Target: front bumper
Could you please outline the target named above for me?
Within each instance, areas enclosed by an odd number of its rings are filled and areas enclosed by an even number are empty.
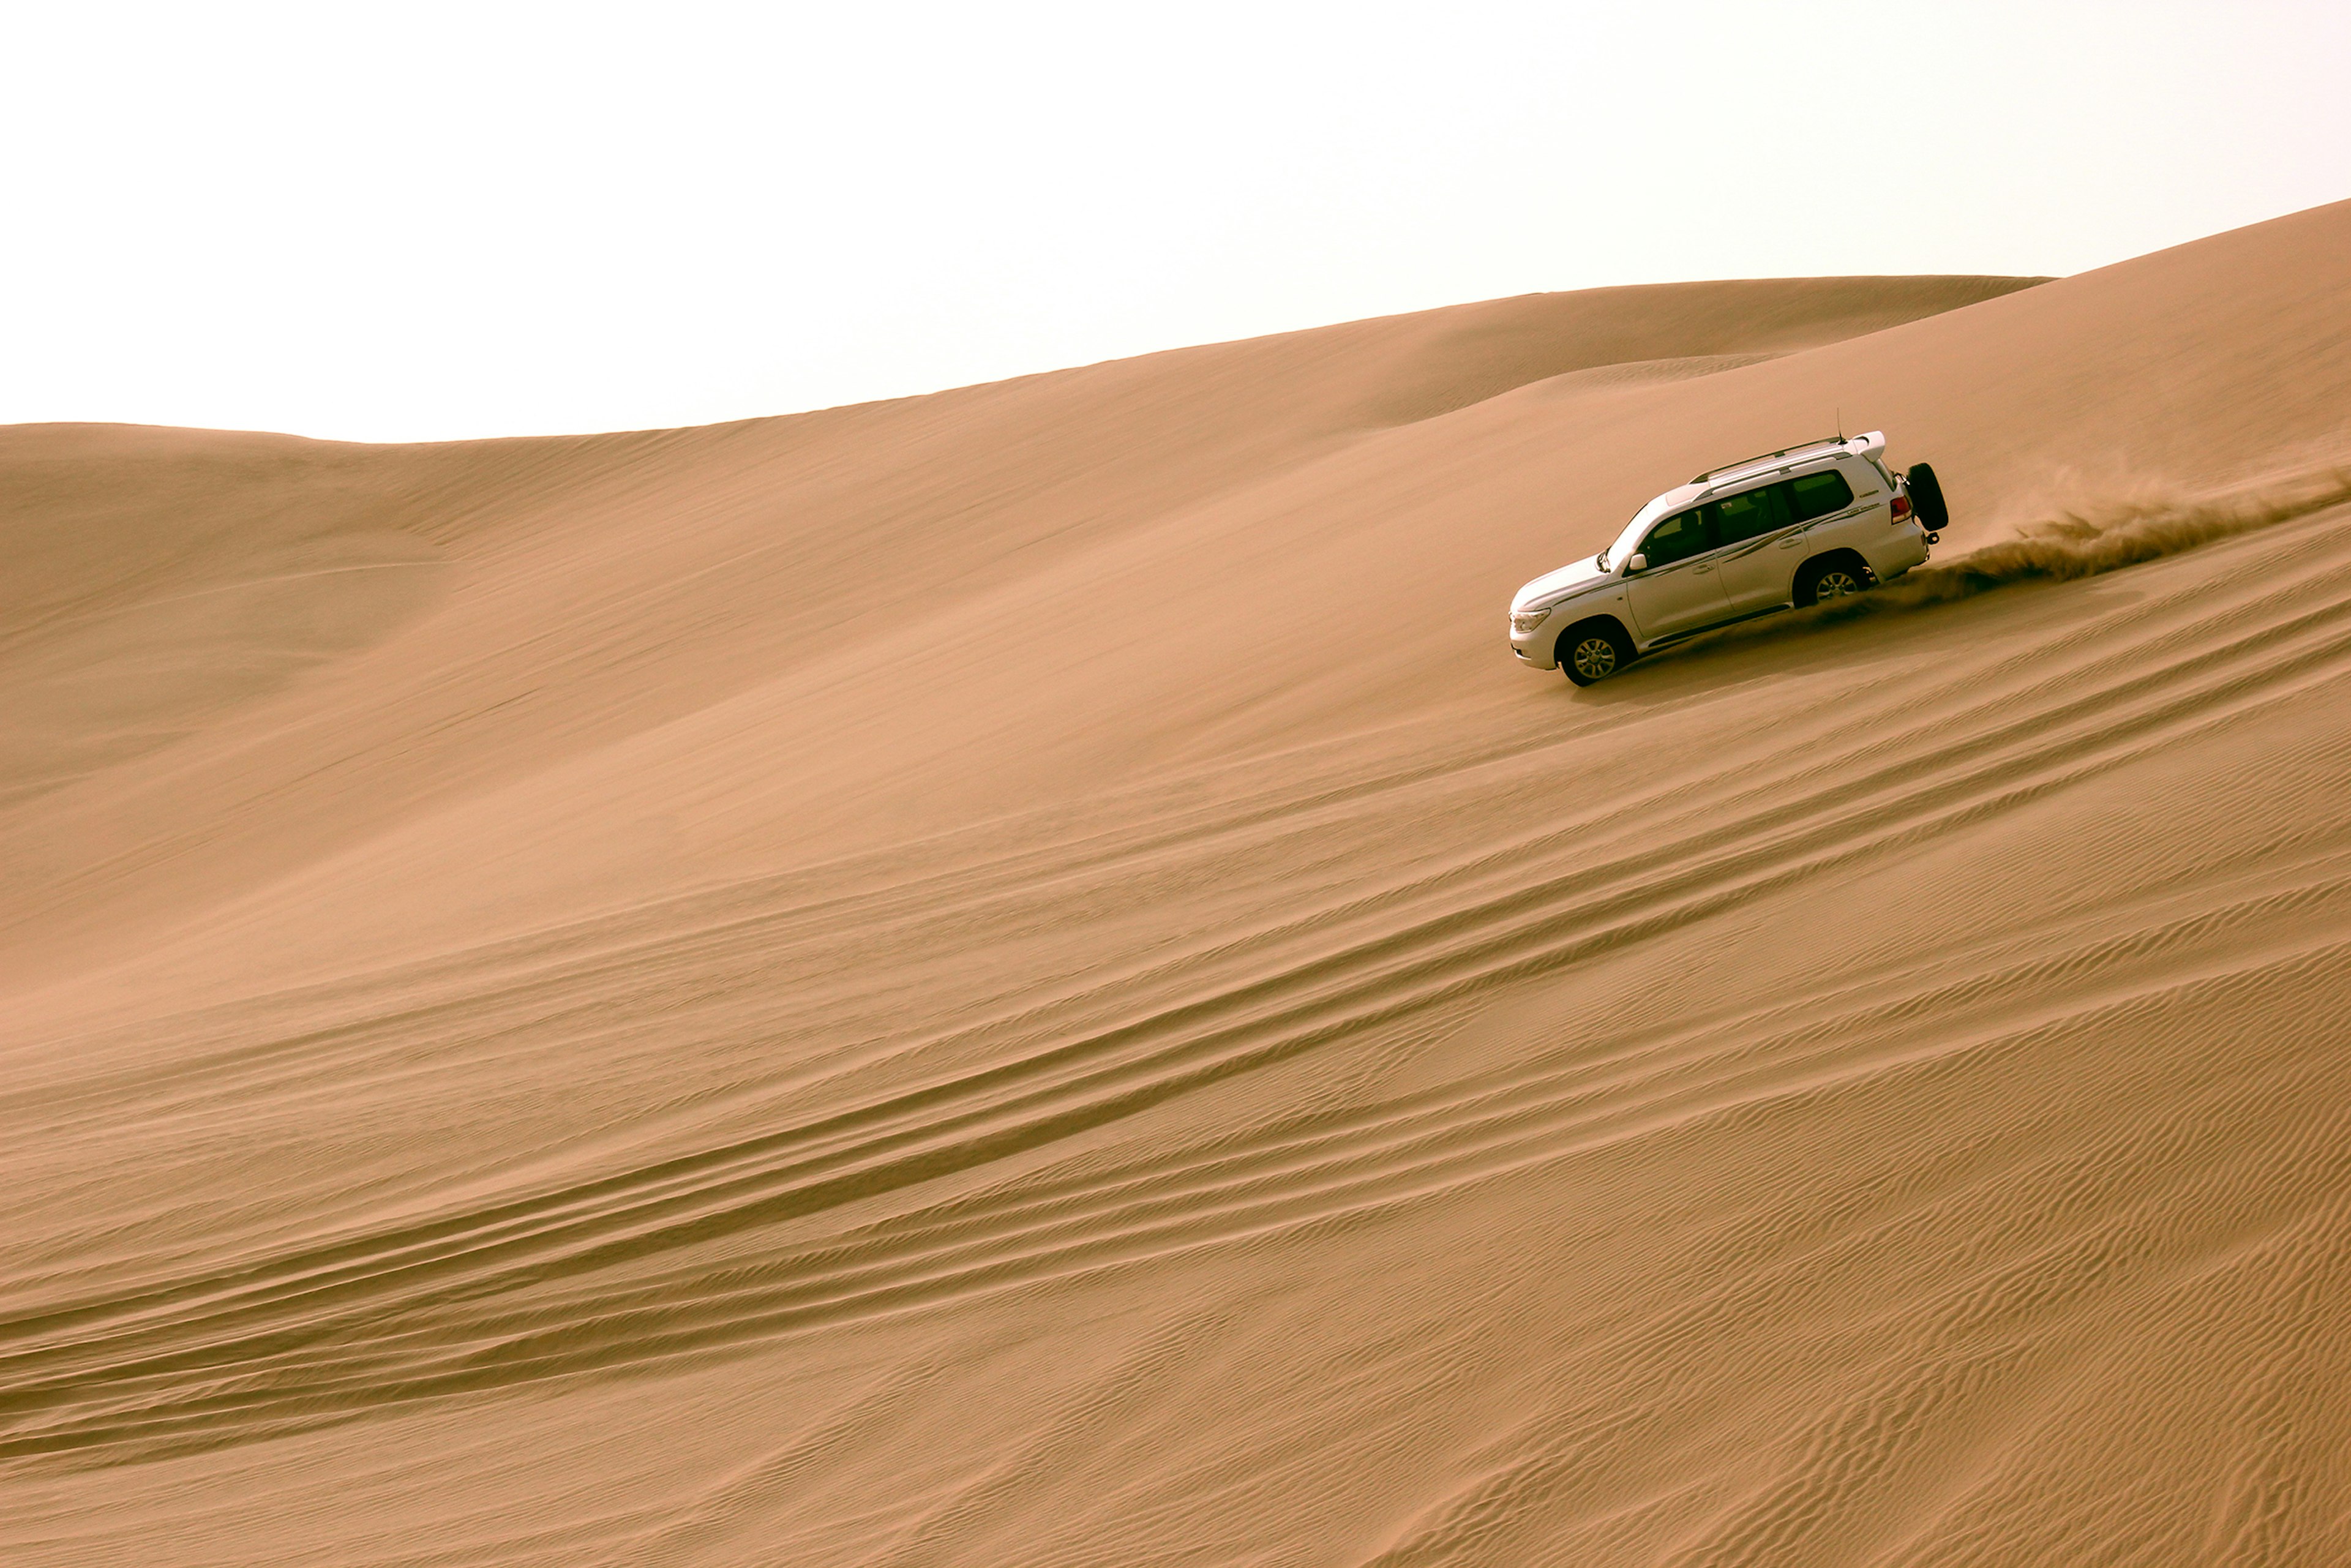
[[[1530,632],[1521,633],[1513,629],[1510,638],[1512,653],[1522,664],[1540,670],[1553,670],[1557,668],[1555,651],[1560,630],[1564,622],[1555,611]]]

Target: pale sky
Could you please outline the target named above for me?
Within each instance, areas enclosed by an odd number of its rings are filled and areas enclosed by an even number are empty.
[[[376,442],[681,425],[894,396],[1167,348],[1531,291],[1713,277],[1887,273],[2071,273],[2351,194],[2351,4],[2329,3],[1375,5],[28,5],[0,8],[0,132],[7,149],[0,328],[0,421],[96,420],[258,429]]]

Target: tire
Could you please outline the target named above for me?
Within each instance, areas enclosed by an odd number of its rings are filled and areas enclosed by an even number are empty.
[[[1614,621],[1604,618],[1583,622],[1569,628],[1560,638],[1556,650],[1559,665],[1569,680],[1579,686],[1588,686],[1621,672],[1638,655],[1628,636]]]
[[[1948,507],[1937,476],[1929,464],[1918,463],[1908,468],[1906,477],[1915,512],[1922,525],[1930,532],[1939,532],[1947,526],[1949,519]]]
[[[1855,559],[1841,554],[1833,554],[1807,563],[1795,579],[1792,596],[1796,609],[1808,608],[1823,601],[1859,593],[1870,587],[1872,573]]]

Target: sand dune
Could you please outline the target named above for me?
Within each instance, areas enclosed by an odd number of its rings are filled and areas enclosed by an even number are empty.
[[[1543,295],[1157,355],[905,401],[707,429],[402,448],[103,426],[0,431],[10,558],[0,631],[0,1561],[30,1563],[2334,1563],[2351,1556],[2351,203],[2066,279],[1805,279]],[[1828,431],[1840,416],[1941,473],[1955,517],[1935,564],[1877,596],[1704,640],[1584,692],[1513,666],[1500,618],[1517,583],[1601,544],[1649,494],[1708,465]]]

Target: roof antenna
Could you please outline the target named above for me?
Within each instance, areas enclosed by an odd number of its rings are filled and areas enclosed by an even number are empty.
[[[1841,444],[1846,440],[1843,431],[1841,404],[1836,409],[1836,425],[1838,432],[1838,440]]]

